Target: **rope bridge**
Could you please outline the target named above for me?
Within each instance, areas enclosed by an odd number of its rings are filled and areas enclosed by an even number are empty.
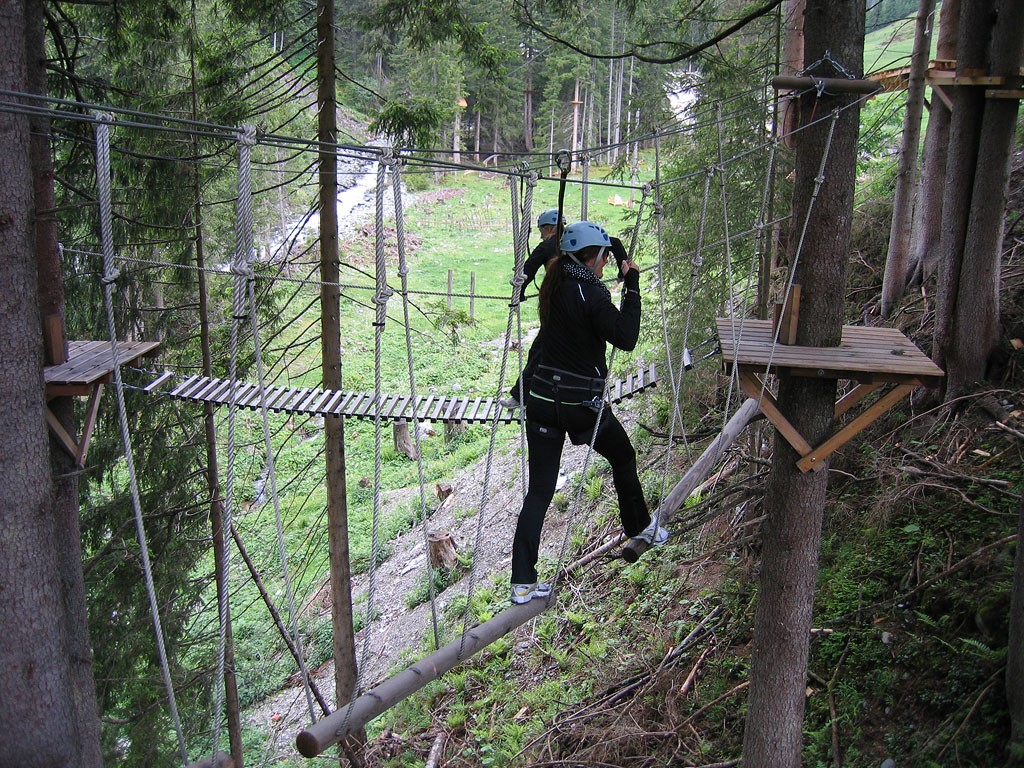
[[[351,418],[374,419],[378,413],[381,419],[437,422],[452,421],[514,423],[520,419],[515,412],[502,406],[497,398],[466,395],[427,395],[414,397],[410,394],[389,394],[381,396],[379,409],[374,409],[375,394],[369,393],[277,386],[268,387],[263,394],[257,384],[236,382],[233,389],[231,380],[199,376],[192,376],[164,394],[174,398],[258,410],[264,401],[269,411],[325,416],[343,416]],[[609,387],[609,399],[615,404],[657,385],[658,381],[656,367],[653,363],[611,383]],[[146,387],[146,391],[155,392],[170,376],[165,374]]]

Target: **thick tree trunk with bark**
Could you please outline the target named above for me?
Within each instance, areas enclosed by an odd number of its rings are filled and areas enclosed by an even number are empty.
[[[0,429],[0,613],[4,618],[4,637],[0,647],[0,765],[27,768],[59,766],[101,766],[98,723],[86,620],[78,527],[77,486],[64,480],[54,486],[41,371],[44,361],[39,278],[35,253],[36,238],[34,172],[50,165],[31,145],[29,118],[13,113],[0,116],[0,135],[5,150],[0,154],[0,234],[4,243],[2,266],[6,290],[0,308],[0,378],[4,383],[7,414]],[[38,90],[41,82],[43,5],[39,0],[12,1],[0,9],[0,87],[13,91]],[[52,308],[62,311],[59,295]],[[38,236],[48,239],[43,227]]]
[[[987,362],[998,341],[999,303],[998,295],[1003,223],[1008,169],[1017,112],[1016,100],[985,98],[985,86],[959,87],[955,95],[943,210],[943,221],[933,358],[946,369],[946,400],[955,398],[985,376]],[[1011,0],[964,0],[961,12],[957,72],[967,74],[970,70],[1016,76],[1024,43],[1024,4]]]
[[[765,499],[767,518],[764,528],[758,605],[755,616],[750,694],[743,757],[745,768],[798,768],[801,764],[802,731],[810,631],[818,564],[818,552],[828,476],[827,468],[803,475],[795,465],[799,454],[777,433],[771,473]],[[839,111],[830,140],[832,110],[850,104],[850,97],[825,95],[814,104],[812,93],[800,111],[803,116],[815,115],[819,122],[798,134],[790,262],[798,259],[795,280],[803,287],[797,343],[806,346],[835,346],[841,339],[860,109],[854,106]],[[804,22],[806,61],[817,61],[829,49],[834,60],[854,73],[862,68],[864,16],[864,0],[840,3],[808,0]],[[780,376],[779,409],[812,445],[821,442],[831,431],[837,382]],[[801,253],[795,254],[796,238],[806,218],[808,225]],[[824,153],[828,152],[817,200],[812,197]]]
[[[317,0],[317,55],[319,168],[321,313],[323,386],[328,389],[341,389],[340,330],[340,305],[337,204],[337,162],[335,145],[337,137],[336,94],[334,63],[334,28],[335,8],[333,0]],[[324,422],[328,501],[328,532],[336,697],[339,705],[348,701],[353,694],[357,676],[352,604],[347,512],[347,494],[343,417],[327,417]]]
[[[912,224],[910,252],[908,267],[910,284],[924,284],[935,271],[942,220],[942,207],[951,115],[938,89],[933,88],[928,124],[922,158],[922,168]],[[959,24],[960,0],[944,0],[939,11],[939,25],[935,56],[940,60],[951,60],[955,58]]]
[[[806,0],[786,0],[783,4],[783,47],[779,70],[779,75],[795,75],[804,67],[804,47],[803,26]],[[784,99],[782,103],[782,112],[780,122],[783,141],[786,146],[793,147],[796,141],[791,135],[798,125],[798,102],[793,99]]]
[[[915,29],[914,48],[912,56],[903,133],[894,197],[891,227],[883,281],[880,313],[883,318],[889,317],[896,302],[902,297],[907,286],[913,211],[913,199],[918,166],[917,157],[925,90],[925,78],[929,57],[931,34],[931,20],[935,0],[920,0]]]
[[[1009,623],[1008,650],[1006,678],[1007,701],[1011,724],[1011,732],[1010,741],[1018,750],[1024,752],[1024,508],[1019,514],[1014,571],[1013,587]]]

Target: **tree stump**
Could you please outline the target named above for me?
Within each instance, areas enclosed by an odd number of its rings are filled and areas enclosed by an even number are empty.
[[[416,460],[418,457],[415,444],[411,437],[409,427],[409,422],[405,420],[395,420],[393,427],[394,447],[396,451],[405,454],[409,459]]]
[[[466,421],[444,421],[445,438],[446,442],[451,442],[456,437],[462,434],[466,431],[467,425]]]
[[[428,533],[429,557],[431,565],[435,568],[453,568],[458,564],[457,548],[453,534],[449,531],[443,530]]]
[[[435,487],[438,500],[443,502],[454,493],[453,488],[450,483],[437,483]]]

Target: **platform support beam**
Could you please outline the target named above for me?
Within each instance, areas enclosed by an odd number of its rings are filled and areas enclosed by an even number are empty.
[[[849,423],[819,445],[813,448],[800,433],[786,418],[779,409],[775,398],[757,375],[747,371],[741,371],[739,375],[741,386],[745,394],[760,401],[760,409],[778,431],[802,458],[796,463],[801,472],[818,471],[823,465],[823,460],[848,442],[856,435],[886,413],[898,402],[919,386],[921,382],[913,381],[897,385]],[[861,384],[837,402],[835,412],[837,418],[848,411],[879,387],[880,383]]]
[[[757,400],[751,397],[744,402],[726,424],[722,431],[693,464],[680,481],[673,487],[660,504],[655,514],[659,520],[664,520],[682,506],[690,494],[709,474],[724,453],[735,441],[742,431],[759,413]],[[636,562],[639,558],[652,545],[643,539],[631,538],[623,548],[621,555],[627,562]]]
[[[315,757],[350,734],[362,728],[375,717],[411,695],[484,648],[541,613],[555,601],[553,597],[546,600],[536,599],[522,605],[515,605],[482,624],[403,671],[381,683],[298,734],[296,744],[300,753],[307,758]]]
[[[61,423],[47,406],[45,415],[48,425],[55,436],[68,453],[75,459],[76,466],[80,468],[84,466],[97,416],[103,387],[103,383],[97,383],[91,387],[90,398],[83,428],[82,438],[77,440],[69,434]]]

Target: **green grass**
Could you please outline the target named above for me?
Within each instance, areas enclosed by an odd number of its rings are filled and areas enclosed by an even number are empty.
[[[511,197],[503,178],[487,178],[478,174],[461,174],[445,179],[448,199],[407,206],[406,211],[410,333],[417,393],[487,395],[497,394],[514,261],[511,233]],[[301,607],[324,585],[328,568],[323,427],[312,418],[271,414],[270,419],[278,499],[296,605]],[[374,360],[379,351],[381,386],[385,393],[410,389],[402,297],[396,292],[387,303],[387,322],[377,337],[373,305],[373,238],[356,237],[341,244],[343,296],[341,304],[343,389],[372,392],[376,377]],[[234,488],[241,506],[234,519],[257,569],[280,612],[286,614],[284,574],[275,533],[274,511],[265,467],[261,416],[247,412],[239,414]],[[261,330],[269,381],[294,386],[320,386],[318,287],[280,281],[273,284],[281,310],[276,326]],[[237,565],[233,571],[237,653],[243,702],[253,702],[277,689],[295,668],[246,573]],[[372,421],[348,420],[345,435],[350,557],[354,572],[365,570],[370,562],[374,511],[375,433]],[[475,424],[448,443],[441,434],[421,440],[426,484],[445,479],[486,454],[490,443],[490,428]],[[381,434],[380,505],[385,506],[388,492],[418,485],[417,465],[393,449],[389,423]],[[390,553],[390,542],[421,519],[418,495],[414,501],[382,517],[378,525],[379,562]],[[590,195],[588,215],[617,233],[632,222],[636,212],[609,204],[607,195]],[[322,660],[330,651],[329,616],[313,614],[302,624],[309,657]],[[557,202],[557,183],[542,180],[535,191],[532,217]],[[569,187],[566,194],[566,217],[575,220],[581,203],[578,188]],[[387,268],[390,285],[400,288],[392,230]],[[536,302],[528,301],[521,310],[524,332],[536,323]],[[518,431],[503,426],[498,445],[518,449]],[[453,296],[450,310],[446,295],[450,269],[454,294],[469,293],[472,274],[478,297]],[[518,358],[513,353],[506,363],[505,388],[518,376]],[[488,593],[473,604],[477,615],[493,614]],[[591,475],[591,497],[601,492],[602,478]],[[208,626],[211,619],[205,612],[195,618],[195,627]],[[631,363],[625,355],[620,370]],[[428,491],[428,514],[433,501]]]

